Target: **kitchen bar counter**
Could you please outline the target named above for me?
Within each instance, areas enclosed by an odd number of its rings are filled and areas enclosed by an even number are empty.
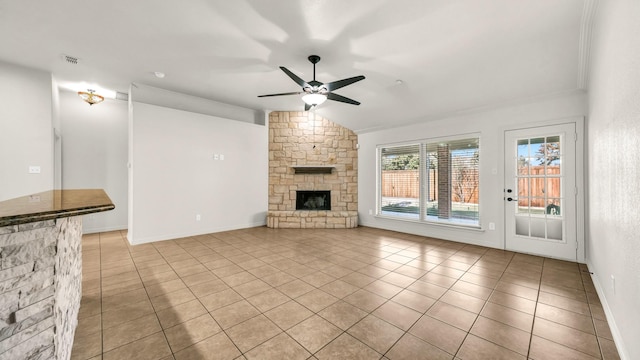
[[[112,210],[115,206],[103,190],[92,189],[88,190],[53,190],[0,202],[0,359],[70,359],[82,294],[82,219],[81,215]]]
[[[103,189],[83,189],[81,190],[53,190],[8,200],[0,202],[0,227],[23,224],[32,222],[49,220],[111,210],[116,208]]]

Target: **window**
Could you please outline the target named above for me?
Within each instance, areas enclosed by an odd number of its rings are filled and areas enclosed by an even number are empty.
[[[479,137],[442,141],[427,140],[416,144],[380,147],[379,215],[420,221],[444,223],[467,226],[479,226]]]
[[[419,219],[420,215],[420,144],[381,148],[381,207],[380,211],[382,215],[400,216],[413,219]]]
[[[479,225],[479,213],[478,208],[479,200],[479,143],[478,138],[466,139],[426,144],[426,186],[431,197],[426,203],[425,216],[427,221],[447,222],[470,225]]]

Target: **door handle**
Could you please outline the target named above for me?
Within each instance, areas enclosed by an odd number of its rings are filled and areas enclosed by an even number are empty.
[[[517,201],[519,200],[511,197],[509,197],[505,200],[512,202],[510,201]]]

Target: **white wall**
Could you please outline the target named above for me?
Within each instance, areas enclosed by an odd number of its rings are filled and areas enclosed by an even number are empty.
[[[586,112],[586,98],[584,94],[577,93],[540,100],[536,102],[455,117],[403,127],[361,134],[358,135],[359,149],[358,181],[359,185],[359,221],[361,225],[451,240],[497,248],[504,248],[504,202],[503,198],[504,170],[504,131],[557,120],[574,121],[582,119]],[[441,137],[453,136],[471,133],[480,133],[480,213],[482,230],[475,230],[382,218],[368,214],[371,209],[375,215],[376,203],[376,146],[380,145]],[[495,223],[496,231],[488,230],[489,221]]]
[[[588,263],[605,310],[621,356],[627,359],[640,359],[640,230],[640,162],[638,158],[640,151],[640,2],[636,0],[605,0],[600,2],[596,15],[591,53],[588,132],[590,145],[588,158],[589,176]],[[615,279],[615,291],[613,284],[612,275]]]
[[[134,92],[131,98],[130,131],[131,138],[130,147],[130,217],[128,239],[134,244],[220,231],[264,225],[266,221],[268,184],[268,130],[265,126],[136,102]],[[224,160],[213,160],[214,154],[224,154]],[[195,221],[198,213],[202,221]]]
[[[52,110],[51,108],[53,139],[53,178],[53,189],[58,190],[62,189],[62,150],[61,133],[60,110],[60,92],[57,80],[52,75],[51,87],[52,85]]]
[[[62,189],[90,189],[95,188],[104,189],[116,207],[111,211],[83,216],[83,233],[90,233],[122,229],[126,229],[127,221],[128,135],[128,102],[108,99],[101,103],[91,106],[78,97],[76,93],[68,90],[60,90],[59,95],[60,107],[59,112],[62,147]]]
[[[135,95],[135,101],[137,102],[196,113],[232,120],[264,125],[266,120],[265,112],[264,111],[245,108],[215,101],[210,99],[202,98],[172,91],[143,84],[132,84],[130,93]]]
[[[53,156],[52,107],[52,81],[50,73],[0,62],[0,201],[53,189]],[[28,166],[41,166],[41,174],[28,174]]]

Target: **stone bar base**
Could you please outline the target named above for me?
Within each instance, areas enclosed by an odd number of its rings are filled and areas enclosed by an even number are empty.
[[[81,271],[82,260],[81,253],[82,219],[78,216],[0,227],[0,360],[9,359],[56,359],[65,360],[70,358],[81,299]]]
[[[267,217],[267,226],[271,228],[354,228],[358,226],[358,218],[357,211],[308,211],[301,210],[297,211],[269,211]]]

